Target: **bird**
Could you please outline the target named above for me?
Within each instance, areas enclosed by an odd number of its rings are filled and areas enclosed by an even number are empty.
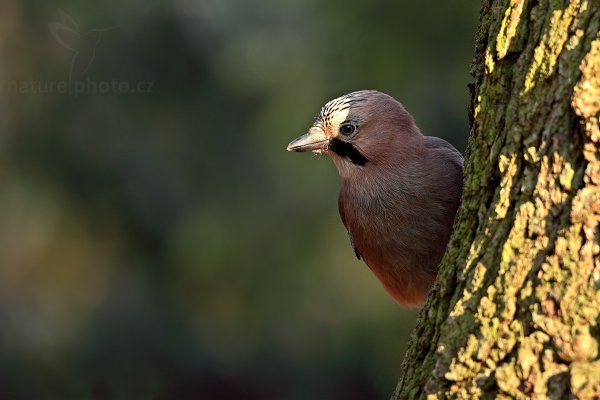
[[[419,308],[425,301],[452,232],[455,217],[460,204],[463,184],[463,156],[456,148],[441,138],[423,135],[414,120],[401,103],[388,94],[373,90],[359,90],[326,102],[308,132],[289,143],[287,151],[322,153],[330,157],[337,169],[341,179],[341,186],[338,199],[338,209],[356,257],[363,260],[373,272],[393,299],[402,306]]]
[[[63,11],[59,11],[60,22],[49,22],[49,29],[57,43],[69,50],[73,53],[70,65],[68,79],[70,84],[72,80],[80,75],[85,75],[91,67],[96,56],[96,50],[101,41],[103,33],[109,31],[119,28],[119,26],[115,26],[91,29],[85,32],[83,32],[73,18]]]

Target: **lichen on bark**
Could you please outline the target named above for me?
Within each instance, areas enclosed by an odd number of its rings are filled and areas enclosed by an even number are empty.
[[[598,126],[600,107],[600,3],[596,0],[551,1],[517,0],[485,0],[482,7],[472,70],[471,135],[465,161],[465,181],[462,205],[457,216],[454,233],[439,269],[438,277],[413,333],[393,399],[412,398],[600,398],[600,244],[600,134]]]

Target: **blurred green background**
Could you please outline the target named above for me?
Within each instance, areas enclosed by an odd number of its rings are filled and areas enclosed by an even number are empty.
[[[0,11],[0,399],[387,399],[393,390],[416,312],[402,309],[387,296],[367,267],[355,258],[337,212],[338,175],[328,159],[285,152],[286,143],[306,131],[324,102],[348,92],[368,88],[387,92],[403,102],[425,134],[441,136],[463,151],[466,143],[469,71],[479,4],[464,0],[449,2],[391,2],[292,0],[183,0],[168,2],[132,0],[98,2],[1,0]]]

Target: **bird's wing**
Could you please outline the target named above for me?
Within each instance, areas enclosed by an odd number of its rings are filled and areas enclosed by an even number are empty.
[[[462,170],[464,160],[462,155],[456,148],[446,141],[438,137],[429,136],[425,136],[425,146],[430,149],[448,150],[451,155],[452,160],[458,164]]]
[[[354,242],[351,230],[348,227],[348,234],[351,245],[353,249],[358,260],[360,260],[361,259],[361,255]]]
[[[50,22],[48,25],[51,33],[57,43],[66,48],[73,51],[77,51],[78,47],[82,40],[81,34],[75,29],[71,26],[69,26],[59,23],[54,22]]]
[[[347,230],[349,239],[353,250],[356,256],[359,261],[361,259],[361,255],[359,251],[354,242],[351,230],[349,226],[347,225],[345,215],[343,202],[342,197],[340,192],[340,196],[338,198],[338,209],[343,223]]]

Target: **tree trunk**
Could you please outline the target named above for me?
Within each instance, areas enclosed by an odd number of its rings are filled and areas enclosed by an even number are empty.
[[[411,339],[394,399],[419,398],[582,398],[600,398],[600,133],[598,125],[600,106],[600,39],[598,35],[600,10],[599,0],[484,0],[476,42],[476,55],[472,69],[471,135],[466,157],[463,201],[456,220],[455,231],[439,270],[439,274]]]

